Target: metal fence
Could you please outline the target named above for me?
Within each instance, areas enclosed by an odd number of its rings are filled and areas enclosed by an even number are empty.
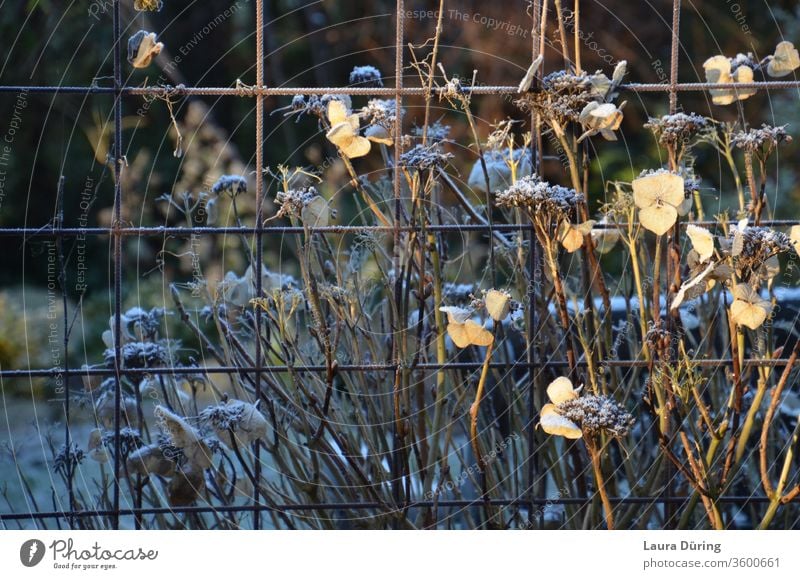
[[[63,367],[56,368],[0,371],[1,378],[64,377],[102,376],[115,378],[115,407],[113,508],[105,510],[79,508],[69,487],[69,508],[61,511],[0,513],[0,521],[29,521],[54,520],[74,528],[81,517],[108,517],[113,527],[120,528],[120,518],[165,513],[253,512],[254,528],[261,528],[261,512],[274,511],[290,514],[307,510],[361,510],[367,513],[386,506],[375,502],[282,504],[265,504],[257,490],[250,505],[146,508],[122,508],[120,504],[120,477],[121,377],[127,373],[172,374],[254,374],[257,389],[261,388],[262,374],[288,372],[288,366],[265,365],[260,342],[256,340],[253,367],[204,367],[122,368],[121,334],[123,238],[130,236],[160,236],[187,237],[195,235],[240,234],[254,237],[256,263],[263,263],[263,240],[272,235],[302,235],[304,227],[263,225],[264,179],[256,178],[255,227],[123,227],[121,208],[125,193],[120,176],[123,166],[123,97],[130,95],[154,97],[202,95],[254,99],[256,106],[255,173],[261,177],[266,166],[265,151],[265,98],[270,96],[341,94],[396,98],[397,111],[395,128],[394,161],[398,166],[402,152],[401,113],[404,96],[425,96],[425,87],[404,87],[405,0],[396,0],[394,88],[310,87],[271,87],[265,73],[265,0],[254,1],[256,30],[255,87],[131,86],[123,85],[122,60],[123,41],[119,0],[112,0],[111,9],[113,20],[113,87],[93,86],[0,86],[0,92],[113,95],[113,161],[115,178],[112,227],[71,228],[63,226],[63,211],[48,228],[0,228],[0,237],[29,239],[45,237],[56,239],[62,259],[61,241],[78,236],[110,236],[113,250],[114,369],[70,369],[65,355]],[[669,82],[656,84],[628,83],[620,87],[624,92],[664,94],[669,100],[670,114],[677,111],[679,92],[730,88],[758,90],[800,88],[798,80],[724,84],[678,82],[680,38],[681,0],[671,2],[672,30]],[[496,499],[413,501],[403,505],[404,509],[423,507],[474,507],[486,504],[525,507],[533,524],[535,510],[543,504],[584,505],[594,497],[536,497],[533,482],[537,474],[536,448],[533,434],[538,415],[530,393],[526,433],[529,455],[525,467],[528,493],[518,496]],[[311,232],[346,233],[373,231],[393,234],[395,243],[399,243],[401,233],[418,227],[404,223],[400,205],[401,187],[399,171],[394,172],[394,221],[392,226],[338,226],[310,227]],[[661,505],[669,509],[686,502],[687,497],[671,495],[668,483],[664,492],[654,496],[619,496],[610,498],[612,504]],[[565,368],[566,360],[537,360],[534,344],[527,344],[528,361],[516,363],[516,367],[535,374],[551,368]],[[520,225],[441,225],[429,225],[430,231],[519,231]],[[539,53],[541,0],[532,0],[531,21],[531,55],[534,59]],[[453,362],[445,364],[419,363],[419,371],[438,372],[448,369],[480,369],[481,362]],[[519,92],[516,86],[465,86],[463,90],[482,95],[510,95]],[[396,371],[398,364],[342,364],[338,372]],[[768,497],[731,495],[718,498],[720,503],[761,504],[769,502]],[[786,366],[790,358],[744,360],[744,366]],[[608,367],[646,367],[644,360],[601,360]],[[697,359],[697,365],[716,368],[732,364],[732,359]],[[69,395],[64,399],[66,445],[71,444]],[[761,224],[783,226],[800,224],[797,220],[765,220]],[[296,372],[325,372],[326,366],[291,367]],[[531,247],[529,265],[537,263],[536,238],[530,233]],[[69,347],[66,315],[63,346],[65,353]],[[261,296],[262,278],[256,275],[256,292]],[[531,325],[536,328],[535,313],[531,307]],[[261,313],[257,308],[255,316],[259,325]],[[490,367],[508,367],[497,362]]]

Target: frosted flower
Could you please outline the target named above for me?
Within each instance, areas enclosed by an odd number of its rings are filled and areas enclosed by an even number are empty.
[[[768,280],[779,272],[779,263],[777,257],[780,253],[792,251],[794,247],[791,240],[786,234],[764,227],[746,225],[746,219],[739,224],[733,226],[729,237],[725,242],[725,247],[733,258],[734,268],[739,278],[746,282],[756,283],[760,280]]]
[[[509,165],[509,154],[507,150],[493,149],[484,152],[484,160],[489,178],[489,186],[491,191],[497,191],[508,187],[512,185],[511,169]],[[530,152],[527,148],[523,149],[519,148],[513,150],[512,157],[516,165],[516,179],[531,176],[532,172],[532,166]],[[486,193],[486,179],[481,162],[477,160],[473,165],[468,178],[468,186],[474,190]]]
[[[656,137],[661,145],[665,146],[679,144],[689,140],[706,128],[709,124],[709,120],[703,116],[692,113],[675,113],[677,114],[665,115],[659,118],[650,118],[644,127],[649,128]]]
[[[683,179],[678,175],[663,171],[657,171],[645,175],[636,179],[632,182],[634,201],[639,210],[639,220],[644,227],[657,235],[664,235],[676,222],[679,214],[683,211],[685,196]]]
[[[129,38],[127,61],[135,68],[145,68],[150,65],[154,57],[161,53],[164,46],[163,43],[157,41],[157,35],[154,33],[141,30]]]
[[[777,78],[787,76],[800,67],[800,54],[791,42],[787,41],[782,41],[776,47],[774,54],[770,56],[767,66],[767,73],[771,76]]]
[[[717,55],[706,60],[703,65],[706,75],[707,82],[717,84],[744,83],[752,83],[754,79],[753,71],[754,65],[749,55],[738,55],[733,60],[721,55]],[[714,104],[727,105],[739,100],[745,100],[756,93],[755,89],[724,89],[709,89]]]
[[[226,193],[232,197],[234,197],[242,193],[246,193],[248,189],[247,181],[244,177],[237,175],[223,175],[215,182],[211,188],[211,192],[215,195],[219,195]]]
[[[446,166],[453,157],[453,154],[443,152],[437,143],[427,146],[417,145],[403,154],[400,160],[401,166],[416,169],[420,171],[433,169],[437,167],[441,168]]]
[[[733,289],[734,300],[731,306],[731,316],[733,321],[738,325],[742,325],[754,330],[761,326],[772,311],[772,305],[770,301],[763,299],[755,289],[747,284],[739,284]]]
[[[329,206],[326,200],[319,195],[313,185],[299,189],[292,189],[278,192],[275,200],[279,208],[276,214],[279,218],[289,216],[299,218],[305,223],[312,226],[327,226],[331,213]]]
[[[162,345],[152,342],[130,342],[122,345],[121,352],[123,367],[128,368],[151,368],[164,366],[169,359],[169,353]],[[110,366],[114,364],[115,360],[115,350],[109,349],[104,352],[105,363]]]
[[[160,430],[167,436],[171,444],[181,451],[188,461],[202,468],[207,468],[211,466],[211,458],[212,452],[198,430],[191,426],[185,418],[181,417],[162,405],[157,405],[154,414]]]
[[[366,124],[366,128],[364,134],[370,141],[390,146],[394,144],[394,130],[396,123],[396,101],[393,99],[371,99],[366,107],[361,108],[360,113]]]
[[[621,437],[626,435],[635,422],[634,417],[610,397],[602,395],[587,395],[562,402],[556,405],[557,411],[566,419],[579,425],[583,432],[590,435],[596,435],[604,433],[613,437]]]
[[[380,71],[373,66],[367,65],[363,66],[358,66],[354,67],[349,76],[349,81],[351,85],[357,85],[361,87],[368,87],[379,88],[383,87],[382,76]]]
[[[253,441],[266,437],[268,423],[256,405],[239,400],[230,399],[223,403],[208,407],[200,413],[200,419],[211,427],[219,439],[230,448],[234,448],[234,443],[240,447],[248,444]]]
[[[762,160],[766,160],[782,142],[791,143],[793,138],[786,132],[786,126],[771,126],[766,124],[762,124],[761,128],[744,131],[739,131],[733,134],[731,139],[731,143],[738,148],[755,155]]]
[[[574,213],[579,203],[583,200],[583,196],[572,189],[558,185],[554,185],[542,180],[538,176],[532,175],[521,179],[504,191],[499,192],[495,195],[496,203],[499,207],[513,208],[518,207],[524,208],[532,214],[541,214],[559,223],[564,220],[568,220]]]

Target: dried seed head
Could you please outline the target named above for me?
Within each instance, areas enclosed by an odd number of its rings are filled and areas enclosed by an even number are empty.
[[[583,196],[572,189],[558,185],[552,185],[535,175],[531,175],[522,178],[509,188],[496,194],[496,204],[500,207],[512,208],[519,207],[527,209],[531,214],[542,215],[558,223],[564,220],[569,220],[574,213],[579,203],[583,200]]]
[[[381,72],[376,68],[369,65],[363,66],[356,66],[351,72],[349,76],[349,81],[351,85],[356,85],[360,87],[365,87],[380,88],[384,86],[383,84]]]
[[[556,407],[560,415],[579,425],[584,432],[593,435],[603,433],[616,437],[625,436],[635,422],[634,417],[615,401],[607,396],[586,395],[575,399],[559,403]]]
[[[244,177],[237,175],[223,175],[217,180],[211,188],[211,193],[218,196],[225,193],[233,197],[247,192],[247,181]]]
[[[665,146],[683,143],[691,139],[707,128],[709,121],[706,117],[692,113],[675,113],[677,114],[665,115],[659,118],[650,118],[644,126],[651,130],[661,145]]]

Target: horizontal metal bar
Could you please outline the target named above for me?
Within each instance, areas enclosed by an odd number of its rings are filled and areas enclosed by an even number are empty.
[[[181,226],[173,227],[146,227],[117,228],[97,227],[80,228],[68,227],[61,228],[47,227],[0,228],[0,237],[56,237],[107,236],[116,234],[124,236],[149,236],[164,235],[178,237],[190,237],[196,235],[242,234],[302,234],[307,230],[303,227],[295,226],[248,227],[247,226],[213,227],[200,226],[191,228]],[[531,223],[525,224],[495,224],[491,227],[484,224],[443,224],[426,226],[427,231],[452,232],[465,231],[476,232],[493,230],[499,232],[528,231],[534,229]],[[326,233],[339,234],[369,232],[392,232],[396,229],[390,226],[350,225],[332,225],[330,226],[315,226],[306,228],[310,233]],[[761,220],[761,226],[782,227],[800,225],[800,219]],[[721,225],[718,221],[679,222],[681,228],[690,225],[711,227]],[[611,229],[627,227],[628,223],[597,223],[593,226],[598,229]],[[398,226],[399,231],[419,231],[419,226]]]
[[[327,371],[326,365],[307,365],[299,366],[277,365],[265,365],[260,367],[250,366],[173,367],[135,368],[122,368],[121,374],[185,375],[190,374],[236,374],[260,372],[283,373],[289,372],[310,373]],[[71,369],[57,368],[35,369],[0,370],[0,378],[52,377],[57,376],[115,376],[116,370],[108,368]],[[488,365],[492,368],[536,369],[561,368],[569,367],[569,362],[565,360],[529,363],[523,361],[511,363],[493,362]],[[454,362],[445,364],[431,363],[422,363],[415,365],[414,369],[427,371],[448,370],[474,370],[483,367],[483,362]],[[397,370],[398,366],[393,364],[342,364],[337,367],[337,372],[385,372]],[[786,366],[791,359],[786,358],[768,359],[756,359],[748,358],[743,361],[743,367],[777,367]],[[647,367],[649,363],[644,360],[600,360],[595,365],[611,367]],[[691,362],[701,367],[719,367],[732,365],[732,359],[698,359]],[[581,367],[587,367],[586,361],[580,361],[576,364]],[[799,358],[794,364],[800,364]]]
[[[185,514],[258,512],[284,512],[348,510],[367,510],[382,509],[386,512],[395,512],[385,509],[385,505],[374,502],[345,502],[337,503],[266,505],[206,506],[168,507],[157,507],[133,509],[120,509],[119,516],[137,516],[159,514]],[[461,508],[480,507],[488,503],[494,506],[567,505],[580,505],[592,501],[594,497],[564,497],[549,499],[494,499],[486,501],[480,499],[470,500],[451,500],[411,502],[397,510],[420,508]],[[112,510],[84,510],[75,512],[63,511],[55,511],[24,513],[0,513],[0,520],[27,520],[56,519],[69,517],[80,518],[99,516],[110,516],[116,513]],[[638,497],[632,496],[609,498],[613,504],[643,504],[650,505],[670,503],[679,504],[689,501],[691,497],[661,496]],[[768,503],[770,498],[762,496],[736,496],[732,495],[719,497],[716,502],[742,505]]]
[[[307,230],[303,227],[297,226],[251,227],[200,227],[127,227],[118,229],[102,227],[80,228],[54,228],[50,227],[28,228],[0,228],[0,236],[11,237],[78,237],[88,235],[101,236],[118,234],[124,236],[148,235],[166,235],[178,237],[188,237],[196,235],[231,234],[302,234]],[[312,233],[356,233],[373,231],[378,232],[393,232],[396,228],[388,226],[333,225],[309,227],[308,231]],[[489,226],[482,224],[441,224],[427,226],[425,230],[445,232],[474,231],[490,231]],[[490,228],[496,231],[526,231],[532,229],[532,224],[515,225],[511,224],[498,224]],[[410,226],[398,226],[400,231],[419,231],[420,227]]]
[[[144,87],[126,86],[121,89],[122,94],[141,96],[236,96],[240,97],[309,95],[338,94],[391,97],[399,95],[404,96],[425,96],[426,87],[382,88],[344,87],[265,87],[259,88],[247,86],[237,87],[148,86]],[[632,92],[662,92],[667,93],[673,90],[680,92],[702,91],[714,89],[762,90],[800,88],[800,80],[787,80],[785,81],[767,81],[744,83],[679,83],[673,86],[667,83],[630,83],[621,85],[620,89]],[[77,94],[114,94],[114,87],[88,86],[49,86],[7,85],[0,87],[0,92],[60,93]],[[519,94],[518,86],[462,86],[462,92],[467,93],[485,95]],[[445,87],[434,87],[431,92],[440,95],[447,91]]]

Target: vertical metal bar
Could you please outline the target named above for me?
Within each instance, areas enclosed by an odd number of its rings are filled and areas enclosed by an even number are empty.
[[[262,294],[262,286],[263,282],[261,272],[263,260],[262,233],[263,222],[264,170],[264,151],[263,147],[264,131],[264,95],[260,93],[256,95],[256,132],[255,141],[256,187],[255,238],[256,242],[254,270],[256,282],[256,295],[260,298]],[[256,5],[256,85],[260,90],[264,85],[264,0],[257,0]],[[255,308],[255,364],[256,370],[255,381],[256,399],[259,400],[261,391],[262,351],[260,338],[262,314],[261,308]],[[260,440],[254,441],[254,476],[255,480],[253,497],[254,505],[258,506],[260,502],[260,481],[261,477]],[[253,528],[258,530],[261,526],[261,510],[257,508],[253,514]]]
[[[122,192],[121,176],[122,170],[122,87],[120,0],[113,0],[113,33],[114,43],[113,47],[114,85],[114,153],[113,157],[115,182],[114,187],[114,204],[112,230],[114,273],[114,326],[113,330],[115,378],[114,441],[114,467],[112,528],[119,529],[120,491],[120,437],[121,415],[121,315],[122,237],[120,231]]]
[[[672,9],[672,17],[670,63],[669,114],[675,114],[677,110],[677,89],[679,66],[679,49],[681,0],[673,0]],[[668,501],[664,503],[665,521],[665,527],[670,528],[676,513],[675,504],[671,501],[673,480],[675,471],[671,462],[667,461],[666,470],[666,478],[664,490],[664,496]],[[672,239],[667,240],[668,248],[666,266],[666,273],[665,300],[668,305],[671,298],[670,291],[673,282],[672,253],[669,247],[676,246],[680,217],[673,229]],[[667,311],[667,330],[670,336],[670,359],[674,354],[676,340],[674,333],[673,317]],[[677,170],[677,167],[670,167],[670,170]],[[669,437],[669,432],[665,433]]]
[[[74,473],[74,465],[72,461],[72,442],[70,428],[70,407],[69,386],[70,372],[68,356],[69,332],[66,265],[63,244],[63,234],[56,235],[57,254],[59,265],[59,285],[61,285],[63,318],[63,351],[62,366],[64,370],[62,378],[64,400],[63,404],[65,421],[65,445],[67,461],[66,466],[66,474],[68,489],[69,515],[66,520],[71,530],[74,524],[75,501],[73,481]],[[56,222],[59,228],[64,228],[64,209],[65,179],[62,174],[59,179],[57,191],[57,215]]]
[[[535,444],[535,433],[534,422],[537,414],[535,402],[535,389],[537,369],[534,337],[537,332],[537,321],[535,307],[535,297],[538,280],[537,275],[537,245],[535,235],[531,229],[529,237],[529,278],[527,299],[529,306],[527,360],[530,366],[528,371],[530,380],[528,399],[527,447],[528,451],[527,462],[528,528],[536,524],[534,513],[537,503],[535,484],[538,467],[537,463],[538,459]],[[532,135],[531,140],[531,165],[536,168],[534,172],[538,173],[540,169],[541,152],[540,148],[541,138],[537,114],[532,111],[530,117]],[[531,63],[539,56],[539,22],[541,10],[541,0],[535,0],[532,5],[531,52]],[[520,242],[524,233],[520,231]],[[534,83],[539,82],[534,78]]]
[[[398,314],[396,321],[396,327],[392,328],[393,360],[396,366],[394,388],[402,387],[402,378],[400,374],[402,366],[400,357],[401,351],[399,340],[402,334],[401,327],[406,321],[399,319],[402,312],[402,276],[400,270],[399,248],[401,239],[400,234],[401,212],[401,182],[399,169],[402,151],[402,107],[403,69],[404,0],[397,0],[396,10],[395,63],[395,109],[394,144],[393,188],[394,202],[393,257],[393,267],[395,274],[394,294],[395,308]],[[393,465],[392,482],[395,501],[399,502],[402,494],[402,484],[400,436],[398,426],[397,415],[393,420]]]

